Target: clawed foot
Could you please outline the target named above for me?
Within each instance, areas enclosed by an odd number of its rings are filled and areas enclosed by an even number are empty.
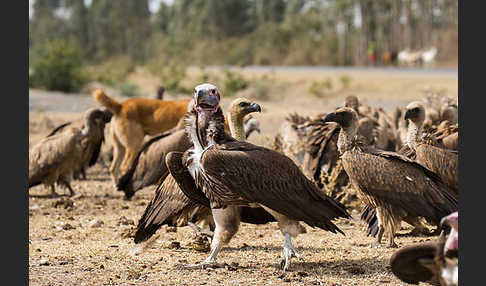
[[[225,268],[226,263],[219,263],[215,261],[205,261],[200,263],[194,264],[189,264],[185,266],[184,267],[184,268],[189,269],[206,269],[210,268],[212,269],[221,268]]]
[[[388,244],[387,247],[388,248],[398,248],[398,245],[397,244],[393,242],[393,243]]]
[[[195,231],[197,236],[200,235],[208,236],[209,237],[213,238],[215,232],[207,230],[201,228],[195,224],[191,222],[188,222],[188,225]]]
[[[303,257],[297,252],[291,243],[290,238],[291,237],[286,237],[286,240],[282,253],[283,258],[280,263],[280,268],[283,270],[284,274],[289,267],[290,267],[291,261],[291,257],[293,256],[297,258],[301,261],[304,261]]]

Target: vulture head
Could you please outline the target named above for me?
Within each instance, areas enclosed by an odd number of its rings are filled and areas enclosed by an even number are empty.
[[[230,128],[232,134],[234,134],[236,139],[240,140],[244,140],[246,137],[245,131],[244,117],[249,114],[255,112],[261,112],[261,107],[256,103],[252,102],[247,99],[243,98],[237,98],[231,102],[227,118],[228,118],[228,124]]]
[[[353,109],[349,107],[341,107],[336,110],[336,111],[328,113],[324,118],[324,122],[334,122],[338,124],[342,127],[343,130],[352,130],[357,131],[359,120],[357,112]]]
[[[414,123],[418,124],[422,124],[424,122],[426,113],[424,107],[422,103],[418,101],[414,101],[407,105],[406,110],[404,117],[405,120],[409,120]]]
[[[390,259],[390,264],[392,272],[403,281],[408,283],[417,284],[420,282],[426,282],[433,285],[450,286],[458,286],[458,242],[457,238],[458,224],[458,212],[455,212],[442,219],[441,224],[447,224],[451,226],[451,231],[446,241],[442,236],[436,241],[425,242],[405,247],[399,250],[392,255]]]
[[[205,113],[213,113],[217,111],[219,107],[220,99],[220,92],[216,86],[208,83],[204,83],[199,85],[195,87],[194,94],[194,107],[198,113],[204,112]]]
[[[353,109],[358,112],[359,102],[358,97],[354,95],[350,95],[345,98],[344,106],[347,107],[349,107]]]
[[[83,116],[84,122],[84,126],[82,131],[83,135],[88,135],[95,127],[99,126],[104,128],[104,124],[108,121],[111,120],[111,115],[112,113],[108,111],[104,111],[98,108],[90,108],[85,112]]]
[[[337,144],[338,150],[341,154],[348,150],[352,147],[358,131],[359,123],[358,113],[353,109],[349,107],[341,107],[334,111],[327,114],[324,119],[324,122],[335,122],[341,126],[341,131],[340,131]]]

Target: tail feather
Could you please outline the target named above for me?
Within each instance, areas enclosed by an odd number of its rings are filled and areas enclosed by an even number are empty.
[[[119,113],[121,109],[121,104],[117,101],[110,97],[105,94],[103,90],[99,89],[95,91],[94,91],[92,95],[95,101],[99,103],[100,105],[104,106],[109,110],[115,115]]]

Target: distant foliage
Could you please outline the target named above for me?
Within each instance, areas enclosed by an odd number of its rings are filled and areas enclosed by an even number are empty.
[[[223,89],[225,94],[229,96],[233,96],[236,92],[247,88],[249,83],[244,77],[241,73],[228,70],[226,70],[224,74],[223,85]]]
[[[134,84],[128,83],[124,83],[119,86],[120,91],[123,96],[130,97],[139,97],[140,95],[140,90],[138,86]]]
[[[342,88],[344,89],[348,89],[350,86],[352,79],[349,75],[344,74],[339,77],[339,79],[341,83]]]
[[[108,60],[99,65],[94,65],[87,68],[86,71],[89,75],[91,80],[97,81],[106,84],[110,86],[115,86],[120,84],[124,82],[129,74],[134,71],[135,66],[129,57],[123,56],[125,57],[115,57]]]
[[[332,89],[333,86],[332,81],[330,78],[328,78],[322,81],[313,81],[309,89],[309,91],[313,96],[318,97],[323,97],[329,94]]]
[[[49,90],[53,90],[67,92],[74,92],[79,91],[82,86],[86,81],[86,78],[82,71],[82,62],[80,50],[78,48],[73,42],[62,40],[54,40],[50,41],[46,41],[39,52],[39,56],[35,58],[33,65],[33,74],[30,78],[29,86],[43,88]]]

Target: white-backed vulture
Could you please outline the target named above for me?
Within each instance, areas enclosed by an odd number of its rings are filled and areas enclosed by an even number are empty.
[[[105,138],[104,133],[105,124],[110,122],[112,114],[109,110],[103,109],[99,109],[104,113],[103,120],[95,120],[95,126],[92,132],[91,136],[82,160],[82,165],[79,171],[75,171],[73,175],[74,178],[79,178],[86,179],[86,174],[85,172],[86,168],[93,166],[97,161],[99,157],[101,149],[103,143]],[[79,120],[67,122],[60,125],[55,128],[45,137],[50,137],[56,134],[63,132],[69,127],[75,127],[79,129],[84,128],[84,121],[82,117]]]
[[[428,144],[423,139],[423,125],[425,118],[425,109],[420,102],[415,101],[407,105],[404,118],[409,121],[408,128],[408,132],[405,150],[402,152],[408,157],[415,160],[440,176],[443,181],[458,195],[458,155],[457,151],[441,148]]]
[[[164,181],[169,173],[165,164],[165,157],[169,152],[174,151],[184,152],[192,145],[184,130],[184,121],[182,117],[180,122],[172,129],[146,141],[126,172],[116,179],[116,190],[125,192],[125,199],[129,199],[139,190],[145,187],[159,184]],[[253,132],[260,132],[258,119],[246,117],[243,123],[246,138]],[[229,132],[229,126],[225,129]]]
[[[278,220],[281,232],[285,237],[283,252],[284,259],[281,263],[284,273],[290,264],[291,255],[301,258],[291,243],[291,239],[304,231],[298,221],[303,221],[312,227],[316,227],[333,232],[343,232],[331,221],[338,218],[350,218],[344,206],[321,193],[313,183],[303,174],[292,160],[276,151],[236,140],[224,132],[224,116],[218,104],[219,94],[214,86],[209,87],[203,85],[196,88],[195,101],[196,109],[186,115],[186,131],[195,146],[184,153],[170,152],[166,158],[167,166],[183,192],[191,199],[210,206],[216,227],[211,245],[211,253],[204,262],[196,265],[198,267],[217,265],[216,260],[217,254],[238,230],[239,222],[237,215],[229,220],[224,209],[241,206],[261,206]],[[206,93],[218,94],[212,97],[200,97]],[[279,166],[279,173],[274,172],[274,166]]]
[[[137,243],[144,241],[154,234],[160,226],[165,224],[178,227],[185,226],[190,222],[205,222],[209,225],[211,229],[214,229],[214,223],[209,205],[204,205],[193,201],[184,194],[177,184],[173,177],[169,174],[165,179],[158,187],[152,200],[147,206],[145,211],[139,221],[136,232],[134,242]],[[260,112],[261,109],[259,105],[242,98],[238,98],[233,100],[229,108],[230,110],[226,118],[232,134],[244,141],[243,121],[246,115],[253,112]],[[259,224],[274,221],[273,217],[267,213],[261,208],[238,208],[239,214],[244,222]]]
[[[389,246],[395,247],[394,237],[402,219],[408,215],[420,217],[424,217],[427,221],[439,225],[441,218],[457,210],[458,206],[457,198],[452,190],[434,173],[418,163],[404,156],[394,152],[380,150],[360,145],[356,139],[358,127],[358,115],[352,108],[342,107],[326,116],[324,121],[337,123],[342,127],[338,140],[338,148],[341,155],[343,167],[347,174],[354,189],[357,190],[365,204],[377,209],[379,229],[375,245],[379,245],[385,230],[389,237]]]
[[[421,243],[405,247],[395,252],[390,259],[390,266],[393,274],[403,281],[412,284],[419,284],[419,282],[425,282],[433,285],[450,286],[458,286],[458,264],[459,260],[458,241],[458,211],[443,218],[442,222],[447,224],[452,228],[447,238],[441,236],[438,240],[434,241]]]
[[[74,172],[79,171],[84,165],[84,157],[90,147],[91,136],[97,132],[97,126],[104,123],[105,112],[94,108],[84,112],[84,127],[81,129],[74,127],[68,127],[66,131],[45,138],[30,149],[29,154],[29,188],[42,184],[51,187],[52,196],[57,196],[54,185],[56,183],[61,184],[68,188],[72,196],[74,193],[69,183]]]
[[[438,175],[441,179],[453,191],[457,199],[458,196],[458,156],[457,152],[446,148],[442,148],[438,146],[444,147],[442,142],[438,140],[435,134],[423,135],[423,126],[425,119],[425,109],[422,103],[418,101],[413,101],[405,109],[404,120],[408,120],[408,130],[405,144],[399,151],[399,153],[411,159],[416,161]],[[378,229],[378,222],[375,211],[366,206],[362,213],[361,217],[368,225],[368,235],[376,236]],[[420,232],[427,232],[425,227],[419,222],[419,218],[415,216],[409,215],[403,218],[408,223],[416,227],[411,233]],[[448,122],[444,120],[437,129],[440,130],[447,128]]]

